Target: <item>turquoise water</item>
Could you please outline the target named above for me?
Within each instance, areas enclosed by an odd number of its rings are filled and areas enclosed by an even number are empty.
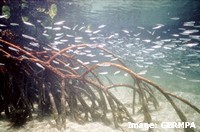
[[[159,83],[162,82],[163,86],[172,90],[176,89],[178,90],[196,93],[200,93],[200,66],[199,62],[200,58],[200,47],[199,43],[200,39],[199,31],[200,25],[200,2],[196,0],[175,0],[177,1],[169,0],[146,0],[142,1],[138,0],[118,0],[116,1],[112,0],[108,1],[104,0],[102,1],[95,0],[91,1],[82,1],[84,2],[77,1],[66,3],[67,2],[62,2],[65,11],[58,17],[58,21],[64,20],[67,24],[70,18],[69,26],[72,28],[76,28],[72,34],[77,30],[84,27],[93,33],[88,37],[88,33],[83,32],[82,34],[76,33],[77,37],[85,35],[84,42],[95,43],[99,43],[105,45],[110,50],[120,57],[130,68],[148,78],[154,80]],[[171,88],[165,84],[175,83],[178,86]],[[69,6],[71,10],[67,11]]]

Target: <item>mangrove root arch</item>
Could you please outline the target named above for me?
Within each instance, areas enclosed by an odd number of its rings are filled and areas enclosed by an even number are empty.
[[[0,108],[0,112],[5,111],[6,116],[16,125],[23,124],[27,118],[32,118],[32,113],[35,109],[34,104],[38,104],[38,110],[39,118],[47,114],[52,114],[56,122],[56,126],[60,129],[66,125],[66,117],[81,123],[89,121],[100,121],[108,125],[112,124],[116,127],[121,129],[120,124],[124,122],[137,122],[132,115],[142,111],[144,122],[148,123],[152,122],[151,113],[148,107],[153,106],[156,111],[159,106],[159,102],[156,97],[154,91],[158,90],[168,101],[176,112],[182,122],[187,122],[187,118],[183,112],[173,100],[176,99],[181,101],[196,111],[200,114],[200,109],[199,109],[186,100],[171,93],[167,92],[153,82],[138,75],[125,66],[117,57],[103,47],[95,44],[81,44],[69,46],[60,50],[29,51],[25,48],[4,40],[0,39],[0,64],[0,78],[1,82],[0,99],[0,104],[4,107]],[[131,84],[121,82],[117,83],[112,80],[112,76],[104,76],[109,83],[105,83],[99,75],[103,68],[108,68],[115,69],[126,74],[132,79]],[[112,61],[103,61],[95,63],[83,62],[78,59],[82,56],[79,51],[84,50],[97,50],[110,57]],[[132,111],[130,111],[116,95],[109,90],[118,87],[128,88],[133,90]],[[184,132],[192,132],[195,130],[191,128],[185,128]],[[139,103],[139,111],[136,112],[136,103]],[[106,74],[105,71],[102,75]]]

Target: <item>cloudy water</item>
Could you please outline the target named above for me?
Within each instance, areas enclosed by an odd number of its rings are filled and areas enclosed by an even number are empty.
[[[48,51],[50,47],[57,51],[69,45],[73,45],[86,43],[91,44],[96,44],[100,47],[105,48],[112,52],[115,56],[109,54],[101,50],[95,50],[94,47],[88,48],[80,47],[75,50],[67,50],[66,52],[70,54],[74,54],[78,56],[77,61],[87,66],[103,61],[108,61],[115,62],[119,60],[123,61],[125,65],[139,75],[153,81],[164,89],[187,99],[200,108],[199,100],[200,90],[200,5],[200,1],[196,0],[108,0],[87,0],[89,1],[74,0],[67,2],[63,0],[59,2],[62,12],[54,18],[53,22],[43,24],[44,28],[42,32],[42,36],[35,35],[35,29],[40,28],[30,22],[24,22],[25,27],[31,27],[31,32],[23,32],[22,37],[31,40],[35,40],[27,48],[25,45],[24,49],[31,51],[40,47],[39,42],[42,39],[49,42],[48,46],[43,46],[43,49]],[[169,104],[166,105],[161,96],[161,107],[160,111],[154,113],[154,120],[159,122],[166,121],[176,121],[174,112],[168,110]],[[125,72],[119,71],[119,69],[110,69],[108,65],[103,65],[98,74],[100,77],[105,76],[112,76],[116,81],[129,81]],[[121,131],[95,122],[84,126],[68,121],[71,126],[67,131],[73,131],[88,130],[95,126],[100,129],[96,131]],[[199,122],[194,111],[188,109],[187,107],[181,106],[186,111],[190,121],[195,121],[196,127],[200,130]],[[41,127],[37,121],[35,121],[37,128],[34,128],[38,131],[42,131],[55,130],[46,122],[41,122],[45,128]],[[131,96],[127,91],[119,90],[112,90],[123,99],[131,100]],[[29,121],[28,125],[18,131],[24,131],[28,130],[33,131]],[[9,26],[11,28],[19,26],[13,20]],[[0,30],[9,25],[0,22]],[[74,65],[73,70],[77,71],[82,68]],[[7,47],[14,52],[18,52],[17,49]],[[154,131],[170,131],[160,128]],[[38,62],[38,68],[45,69]],[[183,131],[179,129],[170,129],[173,131]],[[59,64],[59,62],[53,61],[54,65]],[[6,16],[1,15],[0,20]],[[167,113],[168,117],[161,115]],[[161,114],[160,118],[155,114]],[[129,128],[125,131],[132,131]],[[66,67],[70,65],[68,63]]]

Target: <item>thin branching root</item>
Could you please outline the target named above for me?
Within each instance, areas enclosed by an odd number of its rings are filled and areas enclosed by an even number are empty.
[[[186,116],[176,103],[175,99],[181,101],[199,113],[200,113],[199,109],[186,100],[171,93],[167,92],[153,82],[138,75],[125,66],[117,57],[103,47],[95,44],[84,44],[72,45],[62,49],[58,50],[48,47],[50,50],[37,49],[37,51],[28,49],[13,43],[0,39],[0,83],[1,87],[0,92],[0,112],[4,111],[7,117],[16,125],[20,125],[32,118],[33,112],[38,112],[38,117],[42,117],[46,115],[52,115],[55,121],[50,123],[60,129],[67,127],[66,118],[79,123],[82,123],[98,121],[105,123],[107,125],[113,125],[117,128],[122,128],[120,124],[131,122],[140,122],[140,121],[149,123],[153,122],[151,114],[151,110],[158,110],[159,106],[159,102],[155,94],[155,91],[159,91],[168,101],[176,112],[182,122],[187,122]],[[131,96],[132,100],[128,100],[129,106],[125,100],[127,99],[122,99],[119,94],[114,93],[119,89],[127,90],[131,91]],[[143,119],[139,121],[133,117],[137,114],[143,115]],[[191,128],[185,128],[184,130],[188,132],[195,131]],[[119,80],[115,80],[117,75],[121,75]],[[129,81],[124,81],[124,78],[129,78]],[[82,60],[88,60],[86,62]]]

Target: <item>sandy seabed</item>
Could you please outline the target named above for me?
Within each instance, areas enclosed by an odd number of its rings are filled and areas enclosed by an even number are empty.
[[[183,130],[174,128],[166,129],[161,128],[160,125],[163,122],[176,122],[180,121],[174,110],[173,110],[168,102],[160,102],[160,108],[158,111],[154,111],[151,113],[152,117],[154,123],[158,124],[158,128],[154,129],[155,132],[183,132]],[[3,132],[58,132],[60,131],[56,128],[52,127],[49,123],[49,119],[45,119],[41,122],[36,119],[33,120],[28,122],[22,127],[17,129],[9,129],[10,127],[9,123],[5,119],[4,121],[0,121],[0,131]],[[121,130],[116,129],[112,126],[105,126],[103,123],[99,122],[95,122],[87,123],[83,125],[73,122],[66,120],[66,124],[67,128],[62,132],[120,132]],[[197,124],[200,124],[199,115],[194,111],[187,107],[183,106],[180,107],[184,109],[184,110],[190,122],[195,122],[196,128],[197,126],[196,131],[200,131],[200,126]],[[124,131],[131,132],[147,132],[147,130],[142,129],[138,129],[128,128],[128,121],[127,123],[123,123],[121,126],[123,127]],[[176,94],[187,97],[190,97],[191,101],[196,99],[200,100],[200,97],[190,94],[180,92]],[[134,116],[135,121],[136,119],[140,121],[142,117],[142,115],[138,114],[140,115]]]
[[[180,120],[175,111],[169,103],[164,98],[164,97],[159,94],[158,94],[157,98],[158,98],[160,106],[158,110],[154,110],[151,112],[153,123],[155,123],[159,126],[153,131],[156,132],[183,132],[183,129],[179,128],[161,128],[161,123],[164,122],[180,122]],[[53,123],[49,116],[49,119],[47,118],[42,121],[38,121],[36,118],[32,120],[27,122],[25,125],[17,129],[13,128],[10,129],[10,123],[6,120],[4,119],[0,121],[0,132],[58,132],[60,131],[56,128],[51,126],[49,122],[51,120]],[[116,129],[112,126],[107,126],[100,122],[89,122],[82,125],[75,122],[72,122],[68,120],[66,120],[66,129],[61,131],[66,132],[119,132],[123,130]],[[117,89],[112,89],[112,91],[116,96],[120,100],[121,100],[126,107],[131,111],[131,109],[132,93],[130,89],[119,88]],[[189,122],[194,122],[196,126],[195,132],[196,131],[200,131],[200,115],[196,112],[184,104],[177,101],[179,105],[179,106],[184,112],[187,117]],[[186,92],[175,92],[177,95],[186,99],[191,102],[199,108],[200,106],[200,102],[197,100],[200,100],[200,96],[197,94],[190,93]],[[128,122],[126,122],[122,124],[121,125],[124,130],[124,131],[131,132],[147,132],[147,130],[143,129],[138,129],[128,128]],[[137,122],[142,122],[143,118],[143,114],[138,114],[133,116],[134,120],[139,121]],[[173,86],[173,82],[169,85]]]

